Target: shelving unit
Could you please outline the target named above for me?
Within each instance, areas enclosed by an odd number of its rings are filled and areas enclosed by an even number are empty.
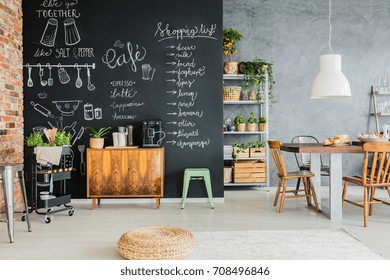
[[[382,91],[380,87],[371,86],[371,95],[373,107],[373,111],[370,115],[375,117],[375,119],[376,129],[379,134],[380,130],[379,117],[389,117],[390,115],[390,92],[388,88],[387,88]],[[378,107],[378,102],[377,98],[382,97],[382,96],[386,96],[388,97],[388,101],[389,103],[387,104],[388,108],[380,108],[382,109],[381,111]],[[386,109],[389,111],[385,112],[382,111]]]
[[[240,137],[246,139],[242,141],[255,140],[249,136],[255,136],[257,141],[262,141],[266,142],[268,139],[268,133],[269,129],[268,125],[269,119],[269,104],[268,79],[266,78],[266,82],[264,86],[264,102],[259,102],[255,100],[233,100],[235,101],[227,100],[223,100],[224,110],[224,118],[230,117],[233,121],[234,115],[227,115],[229,111],[237,111],[238,109],[241,111],[251,111],[255,113],[257,112],[257,116],[263,116],[267,118],[267,123],[265,131],[259,131],[257,130],[253,132],[247,131],[242,132],[234,131],[224,131],[225,141],[224,145],[234,145],[226,138],[232,138],[236,139]],[[265,157],[242,157],[236,158],[236,162],[260,161],[265,163],[266,181],[264,182],[252,182],[246,183],[229,182],[224,183],[224,187],[238,186],[236,187],[252,186],[269,187],[269,155],[268,146],[265,144]],[[239,75],[223,74],[224,85],[243,86],[245,79],[245,75]],[[231,165],[234,160],[232,156],[224,155],[224,162],[225,167]],[[234,176],[232,176],[233,180]]]
[[[64,211],[68,211],[68,215],[71,216],[74,214],[74,208],[66,204],[71,203],[71,195],[66,192],[66,180],[71,179],[71,172],[74,171],[72,164],[71,154],[72,152],[70,147],[63,147],[62,150],[61,160],[59,166],[55,166],[50,164],[45,165],[41,165],[37,162],[36,157],[33,151],[33,148],[27,148],[26,153],[26,161],[30,165],[25,167],[28,174],[28,183],[31,185],[30,190],[31,192],[29,198],[29,212],[35,211],[37,214],[44,215],[44,220],[46,223],[50,223],[52,218],[51,215],[58,212]],[[40,199],[40,191],[49,191],[49,199]]]

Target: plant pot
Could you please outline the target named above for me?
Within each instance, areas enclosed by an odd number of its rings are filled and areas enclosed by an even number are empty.
[[[246,127],[246,124],[244,123],[238,123],[237,125],[236,123],[236,128],[238,132],[244,132]]]
[[[266,123],[258,123],[258,127],[259,131],[265,131],[266,127]]]
[[[256,129],[256,123],[248,123],[247,126],[247,131],[252,132],[254,132]]]
[[[104,147],[104,138],[90,138],[90,148],[101,149]]]
[[[236,62],[225,62],[224,65],[224,74],[237,74],[238,72],[238,63]]]

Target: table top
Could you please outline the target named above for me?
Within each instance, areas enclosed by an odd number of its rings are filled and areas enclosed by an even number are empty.
[[[298,153],[325,153],[323,154],[330,153],[364,153],[364,151],[361,144],[360,145],[356,143],[352,143],[352,145],[334,146],[325,146],[321,143],[282,143],[281,149],[282,151]]]

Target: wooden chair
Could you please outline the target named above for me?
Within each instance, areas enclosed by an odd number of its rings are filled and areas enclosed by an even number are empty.
[[[319,212],[319,208],[313,183],[312,178],[314,174],[306,170],[302,170],[294,172],[288,172],[286,168],[285,161],[281,150],[280,149],[281,145],[280,141],[276,140],[268,140],[270,151],[278,172],[279,181],[274,201],[274,206],[276,206],[280,195],[281,199],[279,209],[280,214],[283,210],[284,202],[286,198],[294,198],[305,197],[307,201],[308,206],[312,205],[311,204],[310,200],[311,196],[314,200],[316,211]],[[287,182],[291,179],[302,179],[304,186],[304,190],[287,190]],[[287,196],[286,193],[294,193],[294,195]],[[304,195],[299,193],[304,192]]]
[[[387,188],[389,194],[390,196],[390,143],[368,142],[362,145],[365,152],[361,176],[343,177],[344,185],[342,199],[342,205],[344,208],[344,203],[347,202],[363,208],[364,220],[364,227],[368,227],[368,216],[371,216],[373,212],[373,204],[385,204],[390,205],[389,202],[375,198],[375,192],[376,188]],[[363,187],[363,202],[352,201],[345,198],[349,182]]]

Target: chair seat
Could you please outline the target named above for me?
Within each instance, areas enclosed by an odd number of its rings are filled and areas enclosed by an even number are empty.
[[[301,171],[288,172],[286,176],[280,176],[280,178],[285,179],[302,178],[307,178],[312,177],[315,175],[309,171],[303,170],[299,170]]]
[[[342,180],[346,181],[359,185],[363,185],[362,178],[361,176],[347,176],[342,178],[344,179]]]

